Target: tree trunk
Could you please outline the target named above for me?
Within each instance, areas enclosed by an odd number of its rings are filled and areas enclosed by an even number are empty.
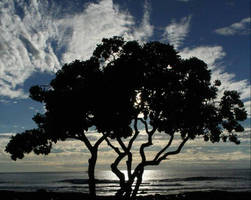
[[[131,199],[135,199],[138,192],[140,186],[142,182],[143,172],[144,172],[144,168],[142,169],[141,169],[139,173],[137,175],[137,180],[132,194]]]
[[[88,177],[89,175],[89,193],[91,198],[94,199],[95,199],[96,195],[96,191],[95,174],[95,167],[97,159],[97,150],[94,149],[91,153],[91,158],[89,160]]]
[[[119,198],[121,198],[123,195],[125,191],[125,177],[123,173],[117,168],[116,164],[113,163],[111,166],[111,169],[114,174],[119,178],[120,182],[120,189],[116,192],[116,196]],[[120,160],[120,158],[119,156],[116,160],[116,161]]]

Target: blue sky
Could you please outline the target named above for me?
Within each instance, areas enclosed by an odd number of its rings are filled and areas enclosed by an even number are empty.
[[[117,35],[142,42],[155,40],[170,43],[179,51],[181,56],[185,58],[196,56],[206,62],[211,70],[213,80],[220,79],[223,83],[220,89],[234,89],[239,91],[250,116],[250,4],[250,0],[243,0],[239,1],[229,0],[144,0],[76,0],[72,1],[60,0],[49,1],[45,0],[0,0],[0,119],[0,171],[33,170],[49,170],[52,165],[54,170],[66,170],[86,165],[86,161],[78,158],[88,158],[88,154],[82,150],[84,145],[70,141],[68,145],[56,145],[53,153],[47,158],[31,155],[21,161],[12,163],[7,154],[3,151],[8,139],[9,135],[29,129],[35,126],[31,119],[36,112],[44,112],[43,105],[28,99],[28,90],[32,85],[47,84],[54,77],[54,73],[65,63],[78,59],[88,59],[96,45],[102,38]],[[208,164],[209,160],[216,166],[225,166],[232,163],[234,167],[249,167],[250,141],[250,118],[243,123],[247,130],[243,136],[243,143],[237,147],[232,144],[221,144],[215,145],[205,144],[201,141],[192,143],[185,150],[183,156],[173,161],[174,165],[185,159],[188,165],[204,162]],[[68,163],[69,156],[75,159],[73,163]],[[103,147],[108,157],[112,153]],[[197,154],[192,161],[189,156]],[[225,156],[219,159],[218,154]]]

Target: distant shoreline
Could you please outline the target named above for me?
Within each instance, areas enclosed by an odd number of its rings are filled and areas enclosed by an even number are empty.
[[[203,200],[241,200],[249,200],[251,195],[251,191],[247,192],[236,192],[216,191],[204,191],[200,192],[188,192],[175,195],[174,194],[168,195],[157,195],[159,194],[154,195],[138,196],[136,200]],[[58,200],[84,200],[86,199],[91,200],[88,194],[73,192],[48,192],[45,190],[39,190],[35,192],[18,192],[14,191],[0,190],[0,195],[2,200]],[[117,199],[113,196],[97,196],[96,200],[114,200]]]

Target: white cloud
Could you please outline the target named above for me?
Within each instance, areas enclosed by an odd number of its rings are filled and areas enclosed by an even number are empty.
[[[121,12],[117,6],[113,4],[112,0],[103,0],[98,4],[90,3],[86,8],[83,13],[70,17],[59,20],[59,27],[63,27],[63,31],[71,30],[71,34],[67,39],[67,50],[62,56],[63,62],[69,62],[75,59],[87,59],[92,53],[97,43],[99,43],[103,37],[110,37],[116,35],[122,35],[131,30],[130,28],[134,23],[132,18],[130,14]]]
[[[23,91],[22,86],[25,81],[36,71],[51,73],[57,71],[63,63],[70,62],[76,59],[86,59],[90,56],[96,45],[105,37],[111,37],[115,35],[123,36],[127,36],[132,39],[145,40],[153,34],[153,27],[149,22],[149,10],[146,2],[144,16],[140,27],[136,27],[133,17],[127,12],[121,11],[117,5],[111,0],[100,0],[99,2],[86,4],[82,12],[65,14],[62,9],[53,2],[45,1],[31,1],[27,3],[23,0],[17,2],[13,0],[4,0],[0,2],[0,29],[1,33],[0,38],[0,96],[6,96],[10,98],[27,98],[27,94]],[[22,10],[23,14],[19,13],[16,8],[17,4]],[[48,9],[51,5],[52,9]]]
[[[150,6],[148,2],[146,1],[145,0],[144,10],[144,14],[142,22],[139,27],[136,27],[133,34],[132,33],[131,38],[129,36],[129,39],[139,40],[140,41],[145,41],[153,35],[153,31],[154,27],[150,24]]]
[[[226,54],[221,46],[198,46],[200,47],[190,48],[185,48],[180,51],[180,55],[184,58],[186,59],[194,56],[202,60],[207,63],[210,69],[214,68],[215,63],[223,58]]]
[[[180,55],[184,58],[189,58],[194,56],[202,60],[206,63],[207,63],[210,70],[212,70],[212,82],[217,79],[221,81],[222,85],[220,86],[219,97],[221,97],[223,90],[236,90],[241,93],[241,98],[244,99],[250,99],[250,92],[251,88],[249,83],[248,80],[243,80],[237,81],[235,78],[235,74],[229,73],[224,70],[224,66],[221,62],[223,58],[224,58],[226,54],[221,46],[199,46],[199,47],[188,49],[190,48],[185,48],[180,51]]]
[[[244,34],[246,35],[251,33],[250,30],[251,30],[250,28],[251,18],[249,17],[247,18],[245,18],[238,22],[234,23],[229,26],[221,28],[215,30],[216,33],[222,35],[226,35],[224,36],[231,35]]]
[[[170,44],[174,45],[175,48],[179,48],[182,44],[189,32],[190,23],[191,19],[191,16],[190,16],[182,18],[179,22],[177,22],[174,20],[172,21],[170,25],[168,25],[165,29],[165,31],[163,35],[163,40],[168,40]]]
[[[248,114],[248,117],[251,118],[251,101],[250,100],[245,102],[244,103],[244,104]],[[250,131],[251,133],[251,130]]]

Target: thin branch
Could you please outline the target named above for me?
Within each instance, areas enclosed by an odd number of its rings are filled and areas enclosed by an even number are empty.
[[[156,160],[146,161],[139,163],[135,169],[133,174],[132,175],[129,183],[132,184],[134,180],[138,175],[138,173],[140,173],[144,168],[145,167],[151,165],[159,165],[159,164],[162,160],[166,159],[167,156],[177,154],[180,152],[186,142],[188,141],[189,137],[186,137],[175,151],[168,152],[158,159]]]
[[[121,154],[120,150],[118,150],[120,149],[116,147],[112,144],[111,143],[108,138],[105,138],[106,141],[108,146],[110,146],[117,154]]]
[[[138,120],[139,119],[135,118],[134,123],[134,127],[135,133],[131,139],[130,140],[128,144],[128,148],[127,146],[128,150],[129,151],[130,151],[133,143],[137,137],[139,133],[139,131],[137,127],[137,124]]]
[[[188,141],[189,137],[188,135],[180,144],[176,150],[175,151],[171,151],[166,153],[162,156],[156,160],[148,161],[147,160],[144,164],[144,167],[150,165],[159,165],[159,163],[163,160],[167,158],[167,156],[172,155],[174,155],[180,153],[181,150],[187,141]]]
[[[102,137],[99,138],[94,145],[94,146],[92,147],[97,149],[98,147],[105,139],[106,138],[109,136],[104,134],[103,133]]]
[[[146,161],[146,158],[144,150],[145,148],[152,145],[152,139],[153,133],[148,133],[148,141],[147,142],[142,144],[140,148],[140,154],[142,159],[142,163]]]
[[[85,134],[81,134],[81,137],[79,134],[79,139],[84,142],[90,152],[92,152],[93,148],[93,147],[88,139]]]
[[[123,141],[122,141],[120,137],[116,138],[118,142],[122,148],[125,153],[129,152],[128,151],[127,147],[126,146]]]
[[[146,122],[146,121],[140,118],[139,120],[143,122],[145,124],[146,132],[148,136],[148,140],[147,142],[142,144],[140,148],[140,154],[142,159],[142,163],[144,163],[146,160],[144,149],[147,147],[151,146],[152,144],[152,137],[155,132],[158,129],[155,127],[154,126],[150,132],[149,132],[147,123]]]
[[[145,125],[145,129],[148,134],[149,134],[149,131],[147,122],[141,118],[138,118],[138,120],[139,120]]]
[[[187,141],[188,141],[189,137],[188,135],[181,143],[178,148],[174,151],[168,152],[163,155],[163,156],[158,159],[159,161],[160,159],[160,162],[165,159],[166,159],[166,157],[170,155],[174,155],[180,153],[181,150]]]
[[[169,148],[172,143],[174,136],[174,134],[172,134],[167,145],[155,156],[154,161],[158,161],[157,160],[161,155],[161,154]]]

